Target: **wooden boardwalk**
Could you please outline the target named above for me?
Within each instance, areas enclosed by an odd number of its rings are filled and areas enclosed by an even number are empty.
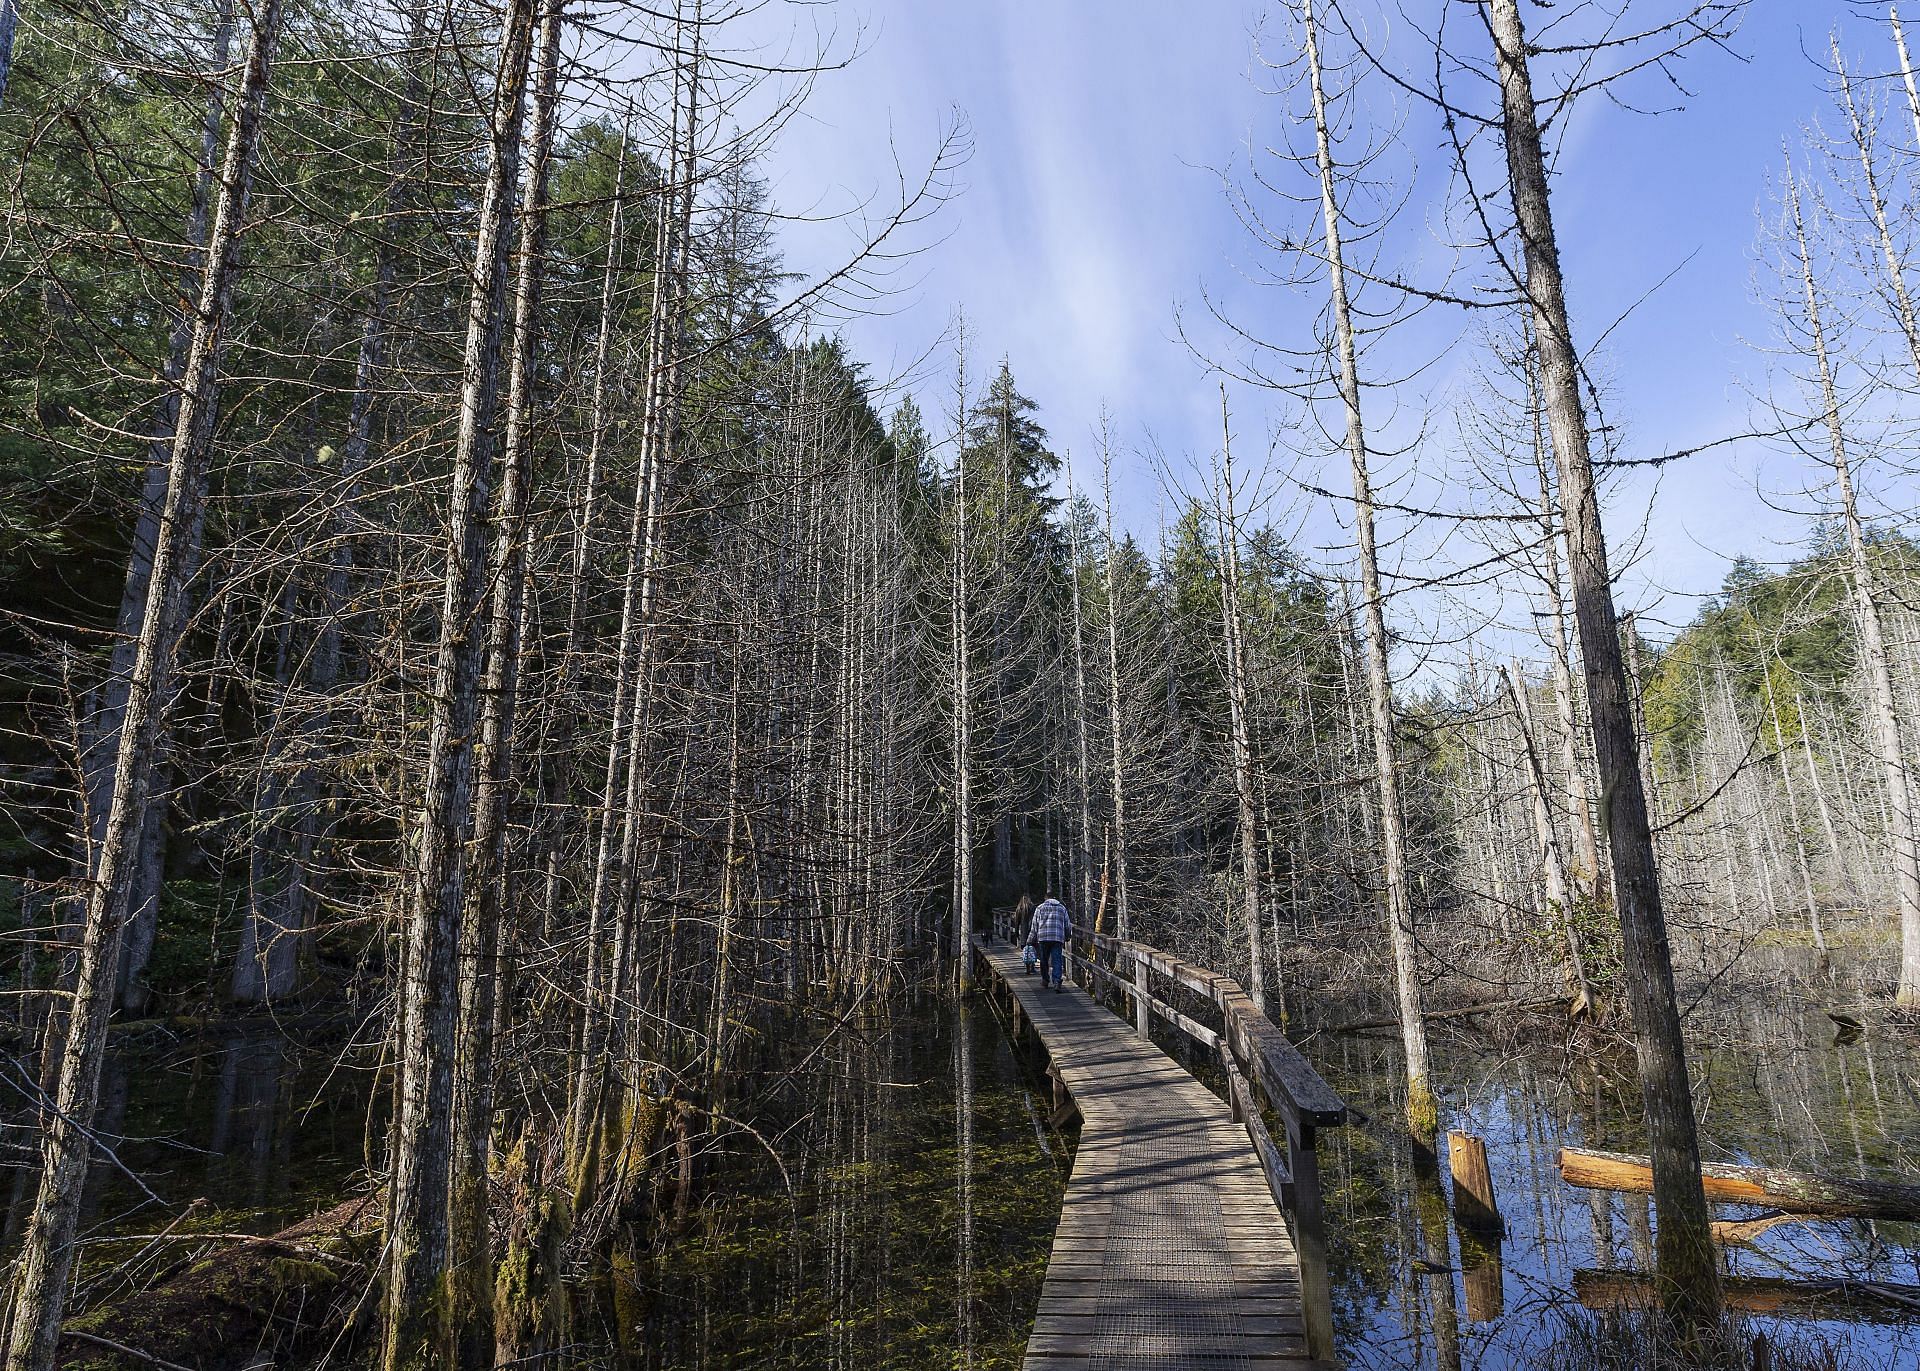
[[[1075,986],[1055,994],[1025,973],[1016,948],[999,943],[978,945],[983,963],[1007,988],[1051,1057],[1052,1071],[1082,1117],[1080,1139],[1024,1365],[1030,1371],[1227,1371],[1313,1367],[1302,1312],[1301,1270],[1293,1242],[1245,1128],[1222,1101],[1154,1044]]]

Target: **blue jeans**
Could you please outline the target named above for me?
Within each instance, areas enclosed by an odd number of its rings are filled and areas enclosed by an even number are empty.
[[[1043,985],[1051,984],[1056,985],[1062,984],[1064,979],[1064,960],[1063,943],[1058,941],[1042,941],[1037,944],[1039,950],[1040,970]]]

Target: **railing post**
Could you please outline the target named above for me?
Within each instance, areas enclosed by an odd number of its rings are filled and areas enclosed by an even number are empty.
[[[1302,1122],[1297,1139],[1288,1131],[1296,1246],[1301,1272],[1302,1308],[1310,1356],[1331,1361],[1334,1355],[1330,1281],[1314,1126]]]
[[[1137,949],[1130,942],[1127,946],[1133,961],[1133,981],[1136,991],[1134,1001],[1136,1030],[1143,1037],[1150,1037],[1149,1018],[1147,965]],[[1177,1003],[1170,994],[1169,1003]]]

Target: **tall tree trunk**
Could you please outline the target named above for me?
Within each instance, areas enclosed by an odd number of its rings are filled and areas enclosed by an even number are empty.
[[[609,926],[626,903],[631,876],[622,863],[634,817],[624,785],[633,774],[628,754],[643,712],[659,524],[664,447],[662,415],[675,341],[669,322],[678,288],[671,284],[681,267],[676,245],[673,185],[692,174],[679,165],[677,124],[683,105],[676,87],[671,155],[657,206],[653,276],[649,298],[645,385],[641,406],[640,460],[633,491],[622,584],[620,624],[614,650],[614,697],[602,793],[596,821],[596,846],[588,908],[584,1002],[570,1097],[569,1152],[576,1174],[576,1200],[585,1200],[592,1167],[580,1164],[591,1149],[603,1088],[603,1049],[613,1014],[614,969],[607,952]]]
[[[1602,887],[1601,859],[1595,831],[1586,773],[1580,754],[1578,704],[1571,671],[1572,652],[1567,633],[1561,579],[1559,520],[1554,517],[1545,436],[1537,395],[1537,377],[1530,357],[1528,371],[1534,459],[1539,478],[1549,634],[1548,645],[1558,724],[1570,827],[1573,839],[1575,878],[1588,901],[1598,901]]]
[[[165,715],[193,554],[192,533],[199,525],[219,397],[219,366],[238,263],[238,246],[282,12],[280,0],[265,0],[254,21],[218,188],[180,389],[163,502],[153,544],[152,564],[116,743],[113,782],[86,905],[77,978],[72,996],[55,1103],[43,1136],[41,1178],[36,1209],[16,1267],[7,1371],[51,1371],[59,1335],[91,1145],[88,1133],[96,1108],[122,928],[129,915],[129,881]]]
[[[1887,206],[1874,158],[1873,129],[1857,105],[1852,84],[1835,34],[1830,37],[1830,52],[1844,110],[1861,169],[1860,188],[1873,222],[1885,280],[1893,301],[1895,317],[1916,372],[1920,375],[1920,326],[1890,227]]]
[[[493,1005],[501,980],[502,910],[510,877],[506,836],[512,785],[521,638],[528,563],[527,511],[533,470],[531,449],[548,220],[547,203],[559,76],[564,0],[541,0],[531,65],[532,96],[527,133],[526,171],[519,215],[518,272],[514,296],[499,484],[494,506],[483,680],[480,687],[478,746],[473,766],[477,782],[465,908],[458,935],[458,996],[453,1073],[454,1138],[450,1175],[449,1273],[454,1365],[472,1371],[493,1365],[492,1274],[488,1240],[488,1154],[493,1122]]]
[[[1570,574],[1623,941],[1624,973],[1632,1008],[1659,1217],[1658,1262],[1665,1310],[1687,1339],[1704,1349],[1717,1328],[1721,1308],[1718,1271],[1699,1169],[1699,1148],[1662,898],[1621,654],[1607,550],[1594,481],[1586,419],[1579,390],[1580,364],[1571,334],[1523,28],[1517,0],[1488,0],[1487,10],[1503,99],[1504,141],[1547,414],[1558,460],[1563,523],[1569,544]]]
[[[973,925],[972,854],[974,844],[972,784],[972,688],[970,676],[971,638],[971,556],[965,443],[962,437],[955,472],[953,554],[950,594],[952,701],[950,716],[953,800],[952,849],[953,877],[953,952],[957,988],[962,995],[970,988],[969,939]],[[956,424],[964,436],[967,410],[964,373],[958,387]]]
[[[1527,684],[1518,663],[1510,663],[1505,677],[1518,724],[1534,826],[1539,850],[1547,906],[1559,926],[1568,959],[1568,969],[1578,1000],[1575,1011],[1593,1006],[1593,996],[1574,919],[1567,868],[1546,797],[1546,783],[1536,744]]]
[[[1397,759],[1394,750],[1389,649],[1375,535],[1373,496],[1354,327],[1348,291],[1335,167],[1312,0],[1303,0],[1304,35],[1315,128],[1317,165],[1337,364],[1336,382],[1345,413],[1344,443],[1351,467],[1355,506],[1355,524],[1366,631],[1364,647],[1368,718],[1380,819],[1382,875],[1408,1088],[1407,1124],[1417,1144],[1431,1152],[1438,1125],[1438,1106],[1430,1085],[1429,1057],[1422,1008]]]
[[[1088,919],[1092,903],[1093,843],[1091,809],[1091,782],[1087,722],[1088,709],[1082,604],[1079,529],[1071,464],[1069,458],[1067,516],[1069,528],[1070,560],[1070,598],[1075,669],[1072,702],[1077,749],[1078,861],[1079,872],[1078,909],[1082,920]]]
[[[1124,779],[1124,743],[1118,643],[1119,595],[1114,563],[1115,542],[1111,489],[1111,448],[1103,429],[1102,438],[1103,495],[1105,518],[1104,566],[1106,599],[1107,703],[1111,746],[1110,775],[1112,834],[1110,842],[1112,854],[1117,936],[1124,940],[1131,937],[1127,871],[1128,849],[1126,790]]]
[[[582,481],[581,508],[574,530],[571,559],[565,662],[568,672],[574,671],[581,630],[580,609],[593,530],[604,447],[612,422],[610,413],[612,394],[609,376],[615,327],[615,294],[624,227],[625,176],[631,133],[631,116],[623,125],[607,226],[607,243],[594,354],[594,377],[590,407],[587,464]]]
[[[1889,18],[1897,53],[1909,110],[1913,124],[1915,136],[1914,154],[1920,157],[1920,84],[1917,84],[1902,25],[1895,6],[1889,4]]]
[[[153,581],[155,547],[168,490],[181,395],[198,321],[184,309],[170,332],[163,391],[149,446],[113,649],[106,676],[94,694],[94,708],[83,729],[82,770],[90,864],[97,864],[110,804],[138,634]],[[124,1008],[139,1014],[147,1003],[145,972],[155,938],[167,840],[165,730],[161,732],[133,864],[125,874],[130,900],[119,944],[116,984]],[[216,20],[208,101],[201,122],[199,164],[185,238],[187,254],[181,268],[180,299],[196,301],[204,276],[214,173],[229,92],[226,75],[233,31],[232,0],[222,0]],[[179,542],[184,584],[191,584],[200,554],[202,511],[197,504]],[[189,614],[191,598],[183,595],[165,632],[177,640]]]
[[[1265,1011],[1262,902],[1249,713],[1246,658],[1239,573],[1239,528],[1225,384],[1221,386],[1223,434],[1223,479],[1217,508],[1223,631],[1230,714],[1231,756],[1239,819],[1238,830],[1242,907],[1249,958],[1248,990],[1256,1008]]]
[[[1827,948],[1811,872],[1811,865],[1786,743],[1773,680],[1773,663],[1769,662],[1763,679],[1767,705],[1776,747],[1776,757],[1788,806],[1788,816],[1797,859],[1797,866],[1812,942],[1825,961]]]
[[[537,0],[510,0],[500,39],[492,100],[486,181],[479,209],[466,327],[459,418],[451,477],[446,553],[428,725],[428,753],[408,900],[395,1150],[389,1191],[383,1368],[406,1371],[442,1364],[447,1352],[450,1163],[452,1148],[455,1039],[458,1005],[457,958],[466,873],[465,831],[472,814],[475,734],[487,637],[483,620],[489,570],[484,517],[496,447],[501,342],[528,70]]]
[[[1883,778],[1887,805],[1887,840],[1895,884],[1901,934],[1901,952],[1896,1004],[1910,1008],[1920,1007],[1920,849],[1917,845],[1912,791],[1904,757],[1903,736],[1872,562],[1858,510],[1819,296],[1815,282],[1798,185],[1789,169],[1785,177],[1809,329],[1821,392],[1822,416],[1828,431],[1833,466],[1847,532],[1851,588],[1861,640],[1861,666],[1867,689],[1866,709]]]

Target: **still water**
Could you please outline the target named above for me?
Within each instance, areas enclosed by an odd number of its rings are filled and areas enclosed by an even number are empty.
[[[1070,1161],[1071,1140],[1050,1130],[1031,1069],[1016,1059],[1003,1025],[983,999],[956,1016],[948,1000],[929,994],[882,1017],[842,1030],[815,1056],[806,1079],[762,1109],[756,1127],[786,1162],[783,1176],[763,1151],[745,1152],[683,1227],[662,1229],[631,1281],[642,1312],[625,1334],[638,1366],[676,1371],[728,1368],[1018,1368],[1032,1322]]]
[[[578,1293],[573,1364],[664,1371],[1017,1367],[1035,1308],[1074,1141],[1047,1125],[1043,1079],[1015,1053],[989,999],[956,1012],[948,999],[927,992],[787,1042],[748,1072],[702,1165],[699,1192],[625,1236],[608,1268],[587,1273]],[[1347,1367],[1447,1370],[1561,1365],[1593,1268],[1646,1269],[1653,1228],[1645,1199],[1577,1190],[1559,1182],[1554,1153],[1561,1144],[1643,1151],[1629,1049],[1536,1020],[1529,1029],[1455,1020],[1434,1029],[1446,1124],[1484,1137],[1507,1233],[1497,1246],[1461,1241],[1450,1220],[1450,1180],[1417,1169],[1394,1129],[1400,1073],[1394,1036],[1302,1030],[1308,1057],[1369,1120],[1322,1136],[1338,1351]],[[157,1231],[194,1198],[204,1202],[182,1226],[268,1233],[364,1187],[364,1146],[382,1123],[369,1109],[371,1071],[346,1043],[309,1042],[263,1026],[133,1045],[114,1054],[102,1125],[160,1204],[112,1168],[95,1167],[86,1225],[102,1260],[116,1250],[108,1235]],[[1876,1027],[1840,1043],[1825,1011],[1834,999],[1785,976],[1698,1003],[1688,1017],[1708,1157],[1910,1181],[1920,1160],[1920,1079],[1913,1039]],[[1781,1225],[1726,1253],[1736,1277],[1848,1278],[1920,1286],[1920,1228],[1906,1224],[1827,1221]],[[1871,1318],[1753,1318],[1756,1331],[1833,1349],[1835,1367],[1920,1368],[1920,1311],[1882,1305]],[[5,1227],[15,1239],[32,1195],[15,1175]],[[1365,1015],[1331,1005],[1325,1022]]]
[[[1359,1368],[1521,1368],[1580,1362],[1568,1355],[1584,1291],[1597,1300],[1609,1282],[1575,1273],[1597,1268],[1646,1272],[1652,1265],[1653,1225],[1646,1197],[1577,1189],[1560,1182],[1555,1155],[1560,1145],[1645,1152],[1631,1048],[1540,1026],[1524,1033],[1435,1025],[1433,1044],[1445,1124],[1483,1137],[1507,1233],[1496,1249],[1462,1239],[1449,1220],[1450,1183],[1424,1180],[1385,1122],[1398,1116],[1399,1052],[1390,1038],[1327,1033],[1311,1038],[1304,1048],[1338,1090],[1377,1121],[1337,1132],[1323,1151],[1337,1332],[1344,1364]],[[1705,1158],[1911,1182],[1920,1159],[1920,1092],[1913,1038],[1874,1029],[1847,1043],[1824,1011],[1836,1001],[1815,982],[1785,975],[1696,1003],[1687,1019]],[[1723,1251],[1729,1277],[1920,1284],[1920,1225],[1833,1219],[1789,1222]],[[1868,1302],[1852,1316],[1781,1319],[1749,1314],[1750,1331],[1815,1354],[1815,1363],[1883,1371],[1920,1366],[1920,1310]],[[1719,1205],[1715,1217],[1743,1218],[1742,1210]]]

